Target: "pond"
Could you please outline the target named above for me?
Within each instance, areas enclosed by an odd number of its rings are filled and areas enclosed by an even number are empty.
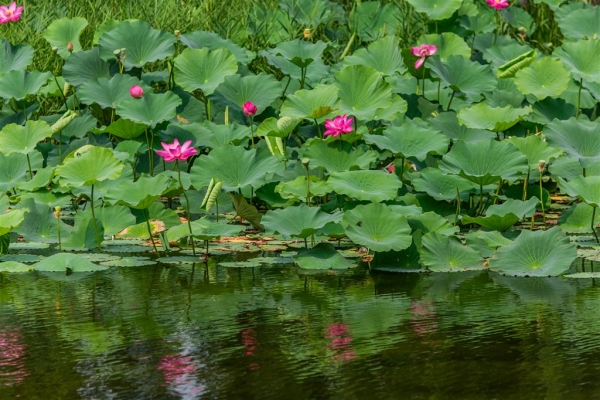
[[[357,270],[343,274],[299,275],[297,268],[281,265],[230,269],[213,263],[184,266],[160,265],[135,268],[112,268],[107,271],[66,275],[48,273],[0,274],[0,398],[89,399],[269,399],[501,399],[592,399],[600,392],[600,288],[594,280],[570,280],[563,278],[514,278],[483,271],[442,274],[397,274]]]

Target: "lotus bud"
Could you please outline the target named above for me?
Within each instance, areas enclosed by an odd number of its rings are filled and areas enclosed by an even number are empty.
[[[73,44],[70,40],[70,42],[68,42],[67,47],[67,51],[70,53],[74,52],[73,51]]]
[[[180,30],[176,30],[175,29],[174,34],[176,37],[176,39],[179,39],[181,32],[180,34]]]
[[[55,218],[59,218],[60,217],[61,207],[62,206],[56,206],[55,208],[55,212],[54,214]]]
[[[58,47],[57,46],[53,46],[52,49],[53,53],[57,54],[58,50]]]
[[[305,39],[309,39],[311,37],[311,33],[310,29],[306,28],[308,29],[304,29],[304,37]]]
[[[144,91],[142,87],[138,85],[135,85],[130,88],[130,95],[134,98],[139,98],[143,97]]]
[[[247,102],[242,105],[242,110],[245,115],[249,117],[253,117],[256,113],[257,112],[257,108],[255,104],[250,101]]]
[[[68,93],[71,87],[71,85],[67,82],[65,82],[63,89],[63,95],[66,96],[67,96]]]
[[[541,175],[545,171],[546,167],[546,161],[544,160],[539,160],[538,165],[538,169]]]

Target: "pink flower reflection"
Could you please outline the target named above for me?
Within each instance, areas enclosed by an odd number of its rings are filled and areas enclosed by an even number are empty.
[[[257,335],[256,331],[252,328],[247,328],[241,332],[242,340],[245,350],[245,356],[253,356],[258,343],[257,339]],[[250,370],[256,370],[260,368],[259,364],[255,362],[251,362],[248,366]]]
[[[29,375],[25,368],[24,358],[25,352],[25,346],[22,342],[22,336],[19,328],[14,326],[6,326],[0,334],[0,381],[5,386],[10,386],[22,383],[25,377]]]
[[[420,336],[424,336],[437,330],[438,326],[437,322],[435,320],[436,314],[432,302],[426,301],[415,301],[411,303],[411,307],[410,307],[412,316],[410,320],[410,324],[413,332]]]
[[[351,345],[352,339],[348,325],[342,324],[335,324],[328,327],[326,337],[329,341],[328,348],[334,353],[332,357],[333,361],[338,362],[348,361],[357,357]]]
[[[159,362],[158,369],[163,373],[165,386],[171,386],[177,393],[184,394],[193,398],[198,394],[204,390],[204,386],[198,383],[196,376],[193,374],[196,372],[196,368],[191,357],[178,354],[171,354],[163,357]]]

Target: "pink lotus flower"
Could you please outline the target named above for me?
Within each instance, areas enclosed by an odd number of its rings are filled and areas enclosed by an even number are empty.
[[[23,6],[17,7],[16,2],[13,1],[9,6],[4,5],[0,6],[0,24],[11,22],[15,22],[19,20],[21,16],[23,10]]]
[[[391,174],[395,173],[396,171],[396,169],[394,164],[393,162],[384,167],[384,169],[385,171]]]
[[[130,95],[135,98],[140,98],[143,96],[144,92],[144,91],[142,87],[138,85],[135,85],[130,88]]]
[[[436,45],[421,44],[423,45],[413,47],[411,48],[412,54],[420,58],[416,61],[415,65],[415,69],[419,69],[425,61],[426,57],[432,56],[437,52],[438,48]]]
[[[73,43],[70,41],[67,46],[67,50],[69,53],[73,52],[73,47],[74,49]],[[131,89],[130,90],[131,92]]]
[[[253,117],[257,112],[257,106],[253,103],[249,101],[245,103],[244,103],[242,107],[242,110],[245,115],[249,117]]]
[[[345,134],[349,133],[353,131],[352,125],[355,118],[348,117],[345,113],[343,116],[338,116],[333,119],[334,120],[328,119],[324,123],[326,130],[323,135],[327,136],[330,135],[337,138],[341,134]]]
[[[487,2],[489,6],[494,8],[497,10],[502,10],[502,9],[510,6],[508,0],[487,0]]]
[[[186,141],[182,146],[177,139],[175,139],[173,143],[169,144],[162,142],[161,144],[164,150],[157,150],[156,153],[160,156],[167,162],[172,162],[176,160],[186,161],[189,158],[197,153],[196,149],[190,146],[192,142],[191,140]]]

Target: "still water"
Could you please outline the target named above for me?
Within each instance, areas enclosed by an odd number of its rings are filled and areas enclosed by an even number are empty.
[[[107,271],[67,276],[45,273],[0,275],[0,399],[417,399],[600,399],[600,282],[554,278],[510,278],[483,271],[448,274],[406,274],[355,272],[342,275],[302,275],[292,266],[265,266],[258,268],[227,268],[213,264],[114,268]]]

